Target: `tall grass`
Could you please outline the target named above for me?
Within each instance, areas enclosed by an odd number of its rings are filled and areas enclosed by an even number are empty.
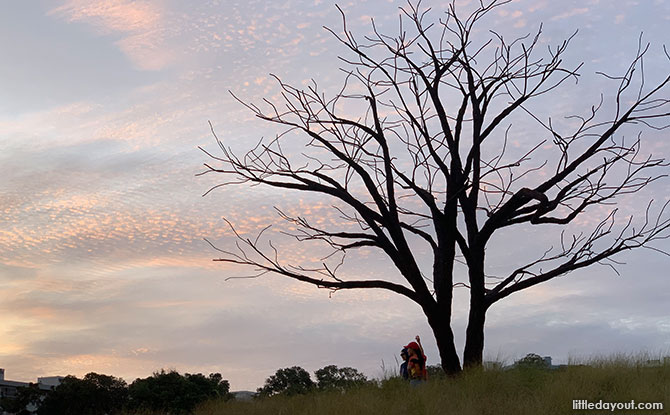
[[[547,370],[530,368],[506,370],[471,370],[456,378],[436,378],[419,387],[413,388],[398,378],[382,380],[378,385],[367,385],[344,393],[334,392],[317,392],[306,395],[289,397],[279,396],[247,402],[235,402],[211,401],[196,409],[195,415],[315,414],[334,415],[379,414],[387,415],[442,414],[476,415],[495,414],[512,414],[517,415],[603,413],[608,411],[586,411],[572,410],[572,400],[582,400],[612,402],[663,402],[665,409],[661,411],[623,411],[628,413],[667,414],[670,407],[670,364],[651,367],[644,358],[633,358],[629,356],[616,356],[612,358],[594,359],[556,370]]]

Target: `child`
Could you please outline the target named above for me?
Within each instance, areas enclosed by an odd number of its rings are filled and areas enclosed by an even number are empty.
[[[407,366],[409,379],[412,386],[418,386],[427,380],[426,357],[420,342],[420,338],[417,334],[416,338],[416,342],[412,342],[405,346],[408,352],[409,357]]]
[[[408,366],[408,359],[409,357],[408,352],[406,348],[402,348],[400,355],[403,361],[403,362],[400,366],[400,375],[404,380],[408,380],[409,378],[408,369],[407,364]]]

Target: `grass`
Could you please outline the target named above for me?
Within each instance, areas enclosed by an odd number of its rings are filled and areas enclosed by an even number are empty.
[[[626,356],[616,356],[612,358],[590,360],[555,370],[530,369],[496,370],[476,370],[467,372],[455,379],[436,378],[417,388],[413,388],[398,378],[387,379],[376,385],[367,385],[344,393],[334,392],[316,392],[306,395],[288,397],[279,396],[247,402],[229,401],[210,401],[196,409],[195,415],[299,415],[303,414],[346,415],[369,414],[397,415],[432,414],[457,414],[461,415],[512,414],[516,415],[614,413],[602,410],[572,410],[572,400],[580,399],[609,402],[662,402],[665,409],[660,411],[615,411],[621,413],[667,414],[670,407],[670,364],[649,367],[645,359]]]

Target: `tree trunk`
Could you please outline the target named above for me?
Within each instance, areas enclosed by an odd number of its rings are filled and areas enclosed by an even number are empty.
[[[488,307],[486,296],[484,265],[485,252],[484,247],[480,244],[476,243],[476,237],[471,242],[471,248],[470,257],[468,261],[470,289],[470,306],[468,324],[466,331],[466,340],[463,358],[464,360],[464,368],[480,367],[483,361],[484,333],[485,318]]]
[[[458,354],[454,342],[454,336],[450,324],[449,318],[438,315],[428,315],[428,321],[433,331],[437,344],[438,350],[440,355],[441,365],[446,374],[451,375],[457,375],[462,371]]]
[[[484,337],[484,332],[485,318],[487,307],[483,304],[479,304],[475,301],[471,301],[468,324],[466,332],[466,342],[464,352],[464,367],[467,368],[478,367],[482,365],[483,359]]]

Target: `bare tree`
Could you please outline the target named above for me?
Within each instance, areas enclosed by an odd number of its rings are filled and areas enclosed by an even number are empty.
[[[350,57],[341,57],[346,77],[339,93],[327,98],[314,82],[303,90],[276,79],[281,90],[280,103],[264,99],[262,107],[239,100],[260,119],[285,127],[277,137],[262,142],[240,156],[216,137],[221,154],[207,153],[216,163],[207,164],[205,173],[221,173],[227,180],[215,187],[250,184],[324,195],[332,199],[341,223],[334,229],[313,224],[306,218],[278,210],[280,217],[297,229],[293,235],[301,242],[324,242],[341,255],[362,248],[375,249],[389,258],[405,280],[401,283],[391,279],[353,279],[327,260],[319,268],[286,264],[272,242],[239,234],[228,222],[238,241],[235,247],[221,250],[220,261],[254,267],[256,274],[275,273],[331,290],[380,287],[405,296],[420,305],[434,333],[445,372],[457,373],[462,369],[452,330],[452,305],[455,285],[466,286],[470,293],[469,316],[463,360],[466,367],[482,364],[486,310],[511,294],[593,264],[617,265],[611,257],[628,250],[653,246],[653,242],[668,238],[670,225],[665,203],[653,210],[651,200],[638,227],[632,217],[615,224],[615,207],[588,232],[572,234],[568,225],[594,205],[612,205],[621,196],[637,192],[666,175],[666,161],[642,154],[639,137],[625,141],[622,127],[633,124],[658,130],[669,116],[667,91],[670,75],[652,87],[645,83],[643,65],[649,46],[642,42],[627,71],[619,76],[602,74],[613,82],[613,103],[603,106],[603,98],[585,114],[572,116],[559,127],[530,106],[569,80],[578,80],[581,64],[570,68],[562,61],[573,36],[548,50],[540,47],[541,25],[536,33],[508,42],[495,31],[485,43],[474,42],[473,29],[487,14],[509,1],[480,2],[479,7],[465,19],[458,16],[453,3],[439,20],[429,23],[430,13],[411,3],[402,9],[398,36],[380,34],[372,21],[373,35],[358,39],[349,31],[344,13],[341,33],[328,29],[348,51]],[[495,232],[512,227],[536,227],[559,228],[560,246],[547,248],[544,254],[503,275],[486,274],[486,248]],[[507,143],[514,115],[528,117],[545,137],[518,154],[510,155]],[[305,139],[302,155],[284,151],[297,134]],[[419,240],[432,255],[432,266],[426,268],[416,253]],[[458,262],[467,269],[467,280],[457,282]],[[552,149],[545,161],[536,159],[548,146]],[[357,117],[346,114],[359,109]]]

